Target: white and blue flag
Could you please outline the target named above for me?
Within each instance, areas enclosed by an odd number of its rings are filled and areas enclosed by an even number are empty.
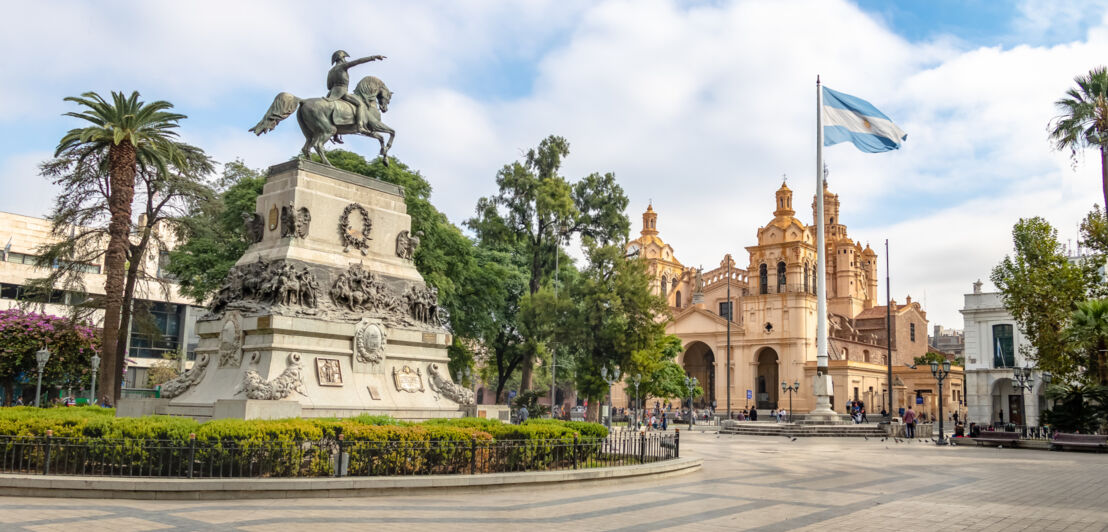
[[[822,119],[824,146],[850,141],[862,152],[875,153],[899,149],[907,135],[884,114],[868,102],[854,96],[835,91],[826,87],[822,87]]]

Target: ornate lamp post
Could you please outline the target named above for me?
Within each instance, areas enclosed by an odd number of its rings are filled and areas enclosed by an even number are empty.
[[[97,354],[93,354],[91,358],[92,375],[91,386],[91,390],[89,402],[90,405],[95,405],[97,396],[96,392],[97,376],[98,371],[101,360],[101,357]]]
[[[1034,384],[1034,380],[1033,373],[1034,369],[1029,366],[1021,368],[1014,368],[1013,374],[1016,385],[1020,391],[1020,400],[1021,410],[1026,408],[1025,402],[1024,390],[1032,391]],[[1029,426],[1026,411],[1021,414],[1021,424],[1025,427]],[[1050,373],[1044,373],[1043,377],[1044,383],[1049,383]]]
[[[793,419],[793,394],[799,391],[799,387],[800,385],[797,379],[792,386],[789,386],[786,381],[782,381],[781,386],[783,392],[788,393],[789,397],[789,422],[792,423]]]
[[[614,368],[610,374],[607,367],[601,367],[601,373],[602,379],[605,381],[608,387],[608,399],[609,411],[606,420],[606,426],[611,430],[612,416],[612,407],[611,386],[620,379],[620,371],[618,368]]]
[[[689,429],[691,430],[694,423],[695,417],[693,410],[693,398],[692,396],[694,388],[699,384],[696,377],[691,377],[686,376],[685,381],[687,391],[689,406]]]
[[[633,420],[637,428],[639,412],[638,414],[639,392],[639,387],[641,383],[641,374],[636,374],[631,377],[630,382],[633,387],[635,391],[635,399],[634,403],[632,407],[633,413]]]
[[[35,407],[40,407],[41,393],[42,375],[44,368],[51,356],[50,351],[44,347],[36,352],[35,356],[37,364],[38,374],[35,403]]]
[[[938,400],[939,422],[939,437],[937,441],[937,445],[944,445],[947,443],[944,437],[944,427],[943,400],[944,398],[942,385],[945,378],[949,375],[951,364],[949,360],[944,359],[941,370],[937,361],[932,360],[930,363],[930,368],[933,375],[936,379],[938,383]]]

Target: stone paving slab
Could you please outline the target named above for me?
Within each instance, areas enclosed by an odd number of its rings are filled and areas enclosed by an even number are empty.
[[[381,529],[396,530],[636,530],[820,530],[1006,530],[1108,530],[1108,454],[1050,453],[1035,450],[955,447],[850,438],[798,439],[700,434],[682,434],[682,455],[703,458],[702,469],[682,476],[602,480],[543,486],[439,490],[423,496],[404,492],[378,496],[273,500],[160,501],[0,497],[0,530],[112,530],[293,530],[297,532]]]

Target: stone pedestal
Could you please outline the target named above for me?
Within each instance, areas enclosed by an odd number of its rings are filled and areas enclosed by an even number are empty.
[[[246,215],[246,233],[253,243],[236,265],[196,329],[200,339],[194,369],[162,387],[162,396],[171,398],[166,413],[201,418],[347,417],[364,413],[386,414],[403,419],[461,416],[473,402],[473,392],[453,383],[447,371],[447,348],[452,340],[445,311],[438,306],[437,293],[424,282],[411,259],[420,238],[411,233],[402,190],[397,186],[299,159],[271,167],[252,217]]]
[[[852,422],[849,415],[836,413],[831,409],[830,396],[833,389],[832,377],[824,369],[819,371],[813,379],[814,394],[816,398],[815,408],[796,422],[800,424],[811,425],[826,424],[846,424]]]

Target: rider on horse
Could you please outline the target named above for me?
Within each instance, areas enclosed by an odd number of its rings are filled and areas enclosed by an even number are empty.
[[[332,101],[341,99],[355,106],[354,119],[357,129],[364,134],[370,134],[369,130],[365,126],[363,116],[366,103],[359,96],[349,93],[349,78],[348,69],[364,63],[384,59],[385,56],[377,55],[346,61],[349,56],[344,50],[337,50],[332,56],[332,65],[327,76],[327,87],[329,92],[325,99]],[[338,143],[342,142],[339,135],[335,133],[333,140]]]

